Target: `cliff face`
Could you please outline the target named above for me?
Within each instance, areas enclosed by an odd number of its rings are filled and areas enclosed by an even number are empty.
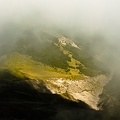
[[[99,75],[101,76],[93,77],[89,77],[83,80],[65,80],[61,78],[59,79],[48,80],[46,81],[45,82],[46,87],[54,94],[59,94],[63,96],[65,98],[75,101],[79,101],[79,100],[83,101],[93,108],[94,109],[98,109],[97,105],[99,100],[99,96],[102,92],[103,88],[109,80],[109,78],[108,77],[104,75]]]
[[[43,85],[53,94],[57,94],[61,96],[66,99],[71,100],[76,102],[83,101],[87,104],[92,108],[97,110],[100,108],[97,106],[100,98],[98,97],[102,94],[103,88],[108,82],[110,79],[110,78],[104,75],[101,75],[96,77],[90,78],[90,77],[83,80],[78,80],[62,79],[63,78],[57,79],[58,78],[50,79],[45,81],[39,80],[30,80],[31,84],[37,90],[44,93],[47,93],[46,89],[44,89]]]

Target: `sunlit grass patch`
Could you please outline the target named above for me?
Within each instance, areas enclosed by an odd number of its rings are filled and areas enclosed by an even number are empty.
[[[22,55],[18,53],[13,53],[9,55],[8,55],[3,65],[5,69],[7,69],[17,76],[24,78],[25,77],[32,79],[41,79],[43,80],[53,78],[61,78],[70,79],[80,77],[82,76],[83,78],[83,75],[72,74],[72,75],[69,73],[64,71],[66,70],[59,68],[54,68],[47,65],[40,63],[42,62],[37,62],[33,60],[32,59],[31,57],[26,55]]]

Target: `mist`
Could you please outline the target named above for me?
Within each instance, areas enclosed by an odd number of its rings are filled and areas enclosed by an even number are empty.
[[[0,0],[0,35],[3,37],[0,37],[0,48],[4,43],[8,42],[8,46],[12,43],[14,44],[18,37],[22,35],[22,31],[25,27],[30,29],[37,28],[40,26],[45,26],[43,27],[50,28],[55,27],[65,31],[69,36],[75,38],[75,37],[79,38],[76,40],[80,41],[82,35],[86,35],[86,40],[89,44],[90,42],[90,47],[92,51],[98,54],[100,60],[104,62],[104,68],[111,71],[112,72],[118,72],[120,68],[120,56],[119,54],[120,50],[119,46],[120,42],[120,37],[119,33],[120,29],[120,13],[119,15],[120,7],[120,1],[118,0],[33,0],[11,0],[13,1],[7,0]],[[10,40],[8,36],[9,32],[10,31],[11,31],[10,36],[12,36]],[[11,29],[13,25],[18,25],[18,27],[13,27],[13,29]],[[9,27],[9,25],[11,30],[6,31]],[[102,37],[97,37],[100,36]]]

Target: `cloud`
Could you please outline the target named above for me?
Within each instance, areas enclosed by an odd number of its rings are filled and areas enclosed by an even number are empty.
[[[92,47],[91,45],[92,50],[98,53],[105,62],[107,67],[111,69],[112,69],[112,66],[117,66],[114,68],[120,68],[119,66],[120,56],[119,54],[120,50],[119,46],[120,42],[120,37],[119,33],[120,29],[120,13],[119,15],[120,7],[120,1],[118,0],[0,0],[0,34],[3,34],[3,27],[9,23],[16,23],[21,24],[22,28],[25,24],[33,25],[37,25],[36,26],[40,24],[51,26],[55,26],[61,29],[65,30],[70,34],[78,36],[82,33],[86,34],[85,35],[90,37]],[[94,35],[99,34],[104,38],[102,44],[94,43],[91,39]],[[99,38],[95,38],[100,42],[98,43],[101,43],[101,40]],[[3,39],[1,39],[0,42],[2,43]],[[99,47],[97,46],[102,45]],[[9,40],[8,43],[10,42]]]

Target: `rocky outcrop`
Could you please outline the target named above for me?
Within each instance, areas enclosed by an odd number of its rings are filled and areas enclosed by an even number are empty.
[[[83,101],[88,104],[91,108],[98,109],[97,105],[99,100],[99,96],[102,92],[104,86],[106,85],[110,78],[104,75],[100,75],[96,77],[91,78],[93,77],[87,77],[86,79],[82,80],[74,80],[66,79],[68,80],[64,79],[60,78],[61,79],[56,78],[47,80],[42,83],[43,84],[45,85],[47,89],[51,91],[51,93],[55,94],[59,94],[60,95],[64,98],[74,101],[78,102],[79,100]],[[40,87],[41,81],[39,80],[32,80],[33,83],[32,83],[34,87],[40,91],[41,91],[39,85]],[[48,92],[44,90],[46,89],[42,89],[42,92]]]

